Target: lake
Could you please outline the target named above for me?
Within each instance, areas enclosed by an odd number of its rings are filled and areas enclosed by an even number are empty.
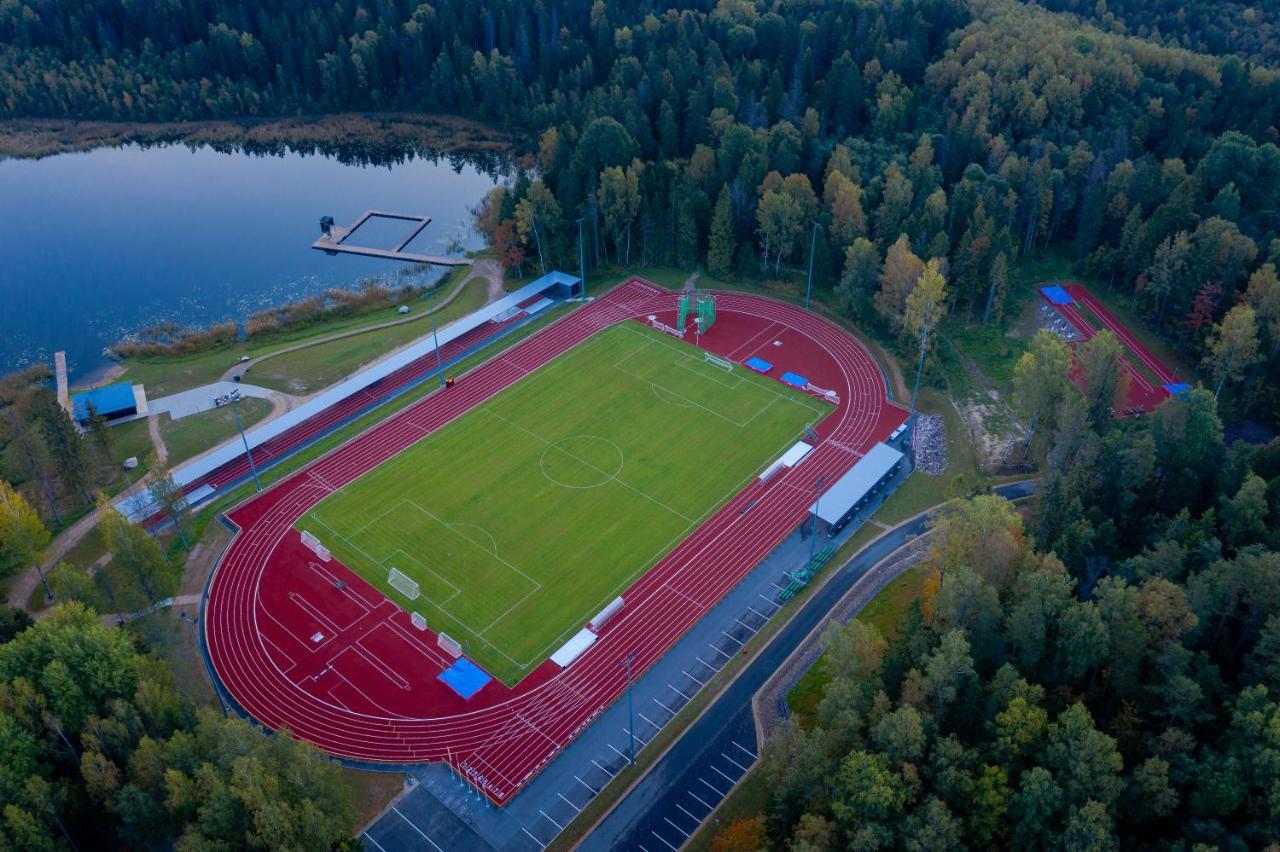
[[[235,318],[337,286],[353,287],[366,278],[425,284],[441,271],[416,272],[393,261],[326,254],[311,249],[323,214],[346,226],[367,208],[428,215],[433,221],[408,249],[437,256],[482,247],[469,213],[496,180],[462,159],[415,159],[389,166],[346,164],[332,157],[291,153],[265,156],[175,145],[149,148],[130,146],[59,155],[39,160],[0,160],[0,374],[41,361],[51,363],[54,351],[66,350],[73,380],[97,372],[107,363],[102,350],[129,332],[166,320],[193,327]],[[388,248],[409,224],[374,220],[352,241]]]

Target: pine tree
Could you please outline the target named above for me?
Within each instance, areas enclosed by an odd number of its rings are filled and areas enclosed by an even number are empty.
[[[727,185],[722,188],[716,203],[711,223],[707,264],[708,270],[712,275],[723,277],[731,271],[736,248],[729,191]]]

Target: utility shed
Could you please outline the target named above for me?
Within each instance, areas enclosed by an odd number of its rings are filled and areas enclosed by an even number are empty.
[[[839,531],[857,511],[866,505],[892,475],[898,470],[903,458],[903,453],[883,443],[877,443],[843,476],[828,488],[810,508],[810,512],[829,524],[832,534]]]

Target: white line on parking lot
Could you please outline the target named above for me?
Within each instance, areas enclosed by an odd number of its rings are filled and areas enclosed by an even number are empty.
[[[386,852],[385,848],[380,845],[368,832],[364,832],[363,836],[366,840],[373,844],[376,848],[382,852]]]
[[[584,787],[589,791],[592,797],[596,796],[596,791],[589,785],[584,782],[581,778],[574,774],[575,779]]]
[[[744,644],[731,635],[723,631],[722,630],[722,635],[723,635],[730,639],[737,645],[740,647]],[[738,623],[741,624],[740,620]],[[735,620],[737,620],[736,617]],[[728,656],[727,653],[726,656]]]
[[[539,812],[549,821],[556,826],[558,830],[563,831],[563,826],[562,826],[548,815],[544,810],[540,809],[539,808]]]
[[[664,838],[656,833],[656,831],[651,831],[651,833],[661,841],[665,845],[669,848],[673,850],[673,852],[678,852],[678,848],[674,846]]]
[[[744,772],[748,771],[748,767],[743,766],[723,752],[721,752],[722,757],[740,769]]]
[[[732,657],[716,646],[712,644],[708,643],[711,648],[716,651],[727,659],[732,659]]]
[[[667,685],[671,690],[675,692],[687,701],[691,700],[690,697],[674,687],[674,686],[668,683]]]
[[[709,782],[702,778],[699,778],[702,782],[716,793],[718,797],[723,798],[725,794],[712,785]]]
[[[414,829],[420,835],[435,849],[440,852],[444,850],[428,837],[414,822],[410,820],[393,805],[392,810]]]
[[[663,819],[683,837],[687,839],[689,835],[688,833],[681,829],[672,821],[668,817],[664,816]]]
[[[710,769],[711,768],[723,777],[730,782],[731,786],[736,783],[733,778],[729,776],[721,770],[713,765],[710,765]]]
[[[698,679],[682,668],[682,673],[699,685],[699,687],[704,686],[705,682]]]
[[[674,717],[675,711],[672,710],[654,697],[652,698],[653,702],[659,706]]]
[[[753,628],[745,623],[739,619],[735,617],[735,621],[749,631],[753,636],[756,631],[756,628]],[[743,643],[739,643],[740,645]]]
[[[625,760],[629,762],[629,758],[610,743],[606,744],[617,754]]]
[[[713,806],[709,804],[695,793],[689,790],[689,795],[703,805],[708,808],[708,811],[714,810]]]
[[[641,712],[637,712],[637,715],[641,717],[645,721],[656,729],[661,730],[661,726],[654,722],[646,716]]]
[[[701,820],[695,816],[682,806],[677,803],[676,806],[678,808],[695,822],[695,825],[701,825]]]
[[[734,746],[735,746],[748,755],[753,761],[758,759],[757,756],[748,749],[734,741],[731,741]]]
[[[538,845],[540,849],[546,849],[546,844],[542,843],[537,837],[530,832],[522,825],[521,827],[525,834],[529,836]]]
[[[574,809],[575,813],[580,813],[581,809],[573,803],[562,794],[557,791],[557,795]]]
[[[611,779],[616,776],[612,773],[602,765],[593,759],[590,761],[597,766],[596,767],[602,770]]]

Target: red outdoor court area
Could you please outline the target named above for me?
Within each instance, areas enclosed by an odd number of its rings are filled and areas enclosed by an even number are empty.
[[[754,355],[772,363],[775,378],[793,370],[839,399],[816,429],[818,444],[804,461],[762,484],[755,479],[626,590],[624,608],[599,631],[599,640],[565,670],[547,660],[513,688],[493,679],[466,702],[437,678],[454,660],[438,647],[436,634],[415,628],[408,615],[335,559],[324,563],[302,543],[292,524],[321,499],[609,325],[655,316],[672,325],[679,295],[634,278],[470,371],[447,390],[437,391],[389,418],[228,513],[239,531],[214,572],[205,609],[205,640],[216,675],[239,707],[270,728],[284,728],[338,757],[383,764],[448,761],[498,804],[505,803],[624,690],[626,673],[616,662],[634,651],[636,673],[647,669],[804,519],[818,478],[834,481],[906,419],[905,410],[887,401],[883,376],[869,353],[851,335],[808,311],[749,294],[717,292],[716,323],[699,344],[738,364]]]
[[[1128,357],[1122,361],[1130,380],[1128,392],[1121,410],[1116,411],[1117,416],[1148,413],[1171,395],[1165,386],[1178,384],[1181,380],[1122,323],[1083,285],[1075,283],[1061,285],[1070,298],[1068,303],[1054,302],[1042,288],[1041,293],[1054,309],[1075,328],[1086,341],[1100,332],[1080,308],[1082,307],[1105,328],[1115,334],[1127,351]],[[1074,363],[1069,377],[1077,386],[1081,386],[1082,379],[1078,367]]]

